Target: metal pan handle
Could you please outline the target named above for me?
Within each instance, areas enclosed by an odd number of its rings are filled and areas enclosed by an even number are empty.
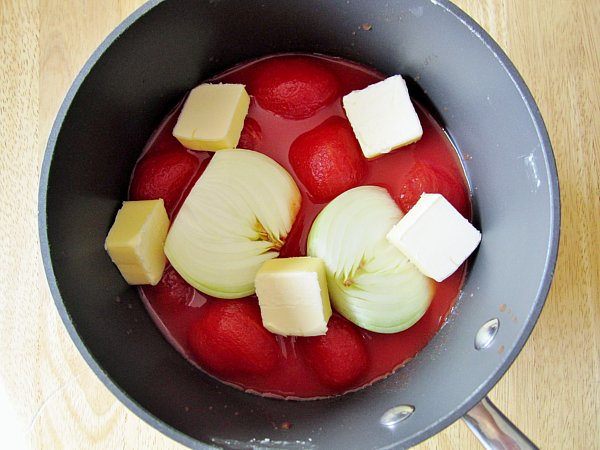
[[[463,418],[467,425],[480,441],[483,446],[486,450],[538,450],[538,447],[525,436],[486,396],[479,403],[468,412]]]

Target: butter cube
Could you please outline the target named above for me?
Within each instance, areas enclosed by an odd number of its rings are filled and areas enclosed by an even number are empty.
[[[285,336],[309,336],[324,335],[327,330],[327,323],[332,313],[327,286],[324,262],[320,258],[308,257],[295,257],[293,258],[277,258],[266,261],[257,272],[255,283],[263,324],[271,332]]]
[[[366,158],[372,158],[417,141],[422,137],[423,131],[418,116],[410,99],[406,83],[400,75],[395,75],[361,90],[353,91],[343,97],[343,106],[357,139]]]
[[[425,275],[439,282],[445,279],[457,270],[457,269],[479,245],[481,238],[481,233],[472,225],[440,194],[429,194],[423,193],[419,200],[397,224],[387,234],[387,240],[396,247]]]
[[[183,107],[173,130],[173,136],[179,140],[185,147],[195,150],[215,151],[228,148],[235,148],[239,141],[240,136],[249,107],[250,99],[243,84],[201,84],[191,91]]]
[[[118,212],[115,221],[108,234],[105,243],[105,247],[111,259],[127,282],[132,285],[150,284],[155,286],[161,278],[166,262],[166,258],[163,248],[169,226],[169,221],[162,198],[157,200],[125,201]]]

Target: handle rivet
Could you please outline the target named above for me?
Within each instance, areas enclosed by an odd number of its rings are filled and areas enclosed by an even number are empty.
[[[498,318],[493,318],[482,325],[477,332],[475,338],[474,345],[476,350],[481,350],[486,348],[490,346],[495,338],[499,329],[500,322]]]
[[[389,428],[392,428],[399,423],[405,420],[413,414],[415,410],[414,406],[410,405],[399,405],[389,409],[381,416],[380,421],[381,424]]]

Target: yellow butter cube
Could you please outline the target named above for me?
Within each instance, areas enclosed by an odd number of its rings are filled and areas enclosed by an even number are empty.
[[[111,259],[127,282],[132,285],[138,285],[147,284],[156,285],[161,278],[166,262],[166,258],[163,248],[169,226],[169,219],[162,199],[157,200],[125,201],[118,212],[115,221],[108,234],[105,243],[105,247]]]
[[[263,325],[271,332],[286,336],[309,336],[324,335],[327,330],[327,323],[332,313],[328,291],[324,263],[320,258],[308,257],[296,257],[294,258],[277,258],[266,261],[259,270],[256,276],[255,285],[260,307]]]
[[[201,84],[191,91],[183,107],[173,131],[173,136],[179,140],[185,147],[195,150],[215,151],[228,148],[233,148],[237,146],[249,107],[250,99],[243,84]]]

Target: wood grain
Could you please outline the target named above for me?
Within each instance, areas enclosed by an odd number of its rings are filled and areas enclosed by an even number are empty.
[[[0,381],[7,389],[15,415],[31,448],[128,448],[173,449],[182,447],[156,431],[132,414],[99,382],[73,346],[55,310],[47,287],[39,253],[37,230],[37,187],[44,147],[52,122],[70,83],[93,50],[119,22],[141,4],[141,0],[40,0],[0,0],[0,332],[4,345],[0,346]],[[514,62],[536,98],[553,142],[560,180],[562,209],[561,245],[554,283],[540,320],[519,358],[491,393],[491,399],[541,447],[556,449],[581,449],[600,448],[600,149],[600,2],[585,0],[456,0],[457,4],[479,22],[496,40]],[[423,449],[476,449],[481,447],[460,421],[416,448]]]

